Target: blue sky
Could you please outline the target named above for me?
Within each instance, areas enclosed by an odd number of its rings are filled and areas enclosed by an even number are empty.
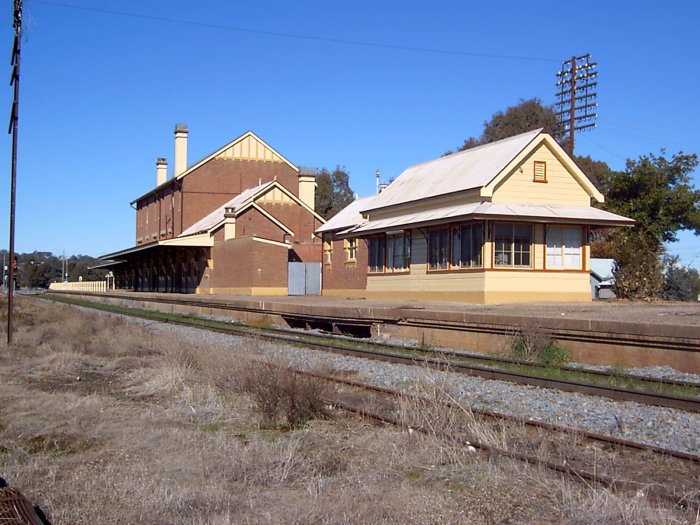
[[[626,160],[651,152],[700,152],[697,51],[700,4],[696,0],[668,3],[644,1],[539,2],[389,1],[259,1],[109,0],[25,0],[19,136],[16,250],[98,255],[134,245],[135,215],[128,202],[155,186],[155,158],[168,157],[172,169],[174,123],[183,122],[190,126],[188,160],[190,164],[250,129],[298,166],[344,167],[350,172],[352,189],[361,196],[373,193],[377,168],[385,179],[396,176],[408,166],[456,148],[470,135],[478,135],[493,112],[534,96],[549,104],[555,102],[555,73],[568,57],[590,53],[599,65],[599,128],[577,135],[576,151],[622,169]],[[0,142],[0,159],[6,159],[6,177],[0,187],[0,246],[8,245],[10,135]],[[700,268],[700,241],[689,233],[670,249],[686,263]],[[12,2],[7,1],[0,22],[1,42],[5,42],[7,79],[12,41]],[[13,91],[5,84],[0,105],[9,114]]]

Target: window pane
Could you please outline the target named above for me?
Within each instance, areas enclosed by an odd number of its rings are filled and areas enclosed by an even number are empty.
[[[514,255],[514,265],[519,266],[530,266],[530,253],[532,228],[528,225],[514,225],[513,229],[514,235],[513,243]]]
[[[439,231],[440,235],[440,244],[439,267],[441,269],[447,269],[447,264],[449,253],[448,254],[449,246],[449,229],[443,229]]]
[[[565,263],[567,267],[574,268],[581,268],[581,232],[580,228],[567,228],[564,235],[565,239]]]
[[[438,265],[439,255],[439,232],[436,230],[431,230],[429,236],[429,269],[436,269]]]
[[[452,231],[452,252],[451,265],[457,268],[461,266],[461,232],[460,228],[454,228]]]
[[[502,224],[497,224],[495,227],[495,266],[509,266],[511,265],[512,225]]]
[[[384,238],[375,237],[370,239],[369,248],[370,272],[384,272],[385,249]]]
[[[562,255],[563,251],[563,233],[561,227],[550,226],[547,231],[547,259],[546,263],[548,268],[561,267],[563,264],[563,259]]]
[[[472,227],[470,226],[465,226],[461,228],[462,241],[461,250],[461,267],[468,267],[472,266],[472,233],[471,235]]]
[[[473,250],[473,266],[481,267],[483,264],[482,260],[483,242],[483,226],[480,224],[474,226],[472,230]]]

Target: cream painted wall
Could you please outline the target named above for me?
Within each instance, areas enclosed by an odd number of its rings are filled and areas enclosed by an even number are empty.
[[[529,204],[548,204],[564,206],[590,206],[590,196],[579,183],[554,155],[547,145],[543,143],[514,170],[495,190],[492,198],[492,202],[503,202]],[[546,162],[547,183],[534,182],[534,161],[541,161]]]
[[[483,297],[485,302],[523,301],[543,300],[550,301],[583,301],[590,300],[589,275],[585,272],[543,271],[545,259],[544,238],[544,224],[534,224],[533,269],[502,270],[490,270],[493,244],[490,240],[485,243],[484,256],[484,270],[440,272],[436,273],[427,271],[428,250],[427,242],[422,229],[412,229],[412,252],[410,273],[399,273],[375,275],[368,274],[366,290],[369,296],[389,295],[393,293],[404,296],[426,297],[430,294],[435,294],[436,299],[441,294],[455,298],[470,296],[475,297]]]

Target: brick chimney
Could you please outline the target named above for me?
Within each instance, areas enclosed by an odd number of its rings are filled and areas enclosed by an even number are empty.
[[[317,186],[316,177],[316,169],[309,167],[300,167],[298,176],[299,184],[299,191],[298,193],[299,199],[313,210],[315,210],[315,194]]]
[[[156,185],[159,186],[165,182],[167,178],[167,160],[164,158],[158,158],[156,164],[156,174],[157,176]]]
[[[187,142],[188,130],[186,124],[176,124],[174,133],[175,135],[174,178],[186,171],[187,167]]]

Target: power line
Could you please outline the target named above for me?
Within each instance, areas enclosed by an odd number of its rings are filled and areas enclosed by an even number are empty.
[[[149,15],[92,7],[81,6],[46,0],[34,0],[34,3],[44,4],[71,9],[125,17],[205,28],[266,36],[340,44],[367,47],[413,52],[492,59],[509,60],[551,62],[559,61],[552,58],[494,54],[435,48],[427,48],[358,40],[343,39],[296,33],[290,33],[270,31],[181,19],[155,15]]]
[[[608,123],[622,128],[654,134],[648,136],[662,136],[679,139],[687,140],[700,141],[700,136],[692,136],[673,133],[667,131],[645,126],[641,126],[612,119],[607,119]]]

